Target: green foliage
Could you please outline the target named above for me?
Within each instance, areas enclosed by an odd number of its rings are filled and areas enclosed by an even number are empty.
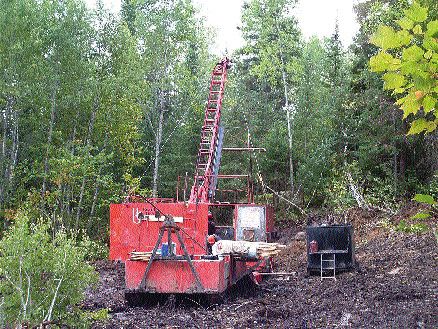
[[[428,227],[426,224],[422,223],[406,223],[408,222],[401,220],[398,225],[395,227],[396,231],[400,231],[406,233],[417,233],[417,234],[426,232],[427,230],[428,232]]]
[[[438,173],[434,173],[436,174],[432,177],[427,185],[423,186],[420,192],[422,192],[422,194],[426,194],[431,196],[435,199],[434,200],[438,199]]]
[[[325,201],[325,203],[328,207],[333,209],[338,212],[341,212],[355,205],[356,203],[348,187],[348,180],[346,175],[347,171],[357,174],[358,169],[357,164],[353,164],[346,167],[336,168],[332,169],[332,177],[328,189],[329,192]]]
[[[427,19],[428,9],[419,5],[417,2],[413,2],[412,6],[406,10],[405,9],[405,14],[407,18],[414,22],[422,22],[426,20]]]
[[[374,177],[369,174],[367,178],[367,187],[364,192],[364,198],[366,202],[370,205],[379,207],[385,209],[396,210],[399,204],[399,201],[396,197],[396,192],[390,178],[384,178]]]
[[[420,212],[410,218],[413,219],[426,219],[431,217],[431,214],[428,212]]]
[[[430,205],[435,205],[436,203],[431,195],[420,194],[416,194],[413,199],[414,200],[418,202],[423,203]]]
[[[128,196],[134,195],[138,195],[146,197],[150,197],[151,193],[150,189],[142,188],[141,187],[141,179],[138,177],[132,177],[131,174],[127,173],[123,175],[123,178],[125,182],[125,187]]]
[[[145,142],[144,155],[147,161],[143,168],[137,171],[141,176],[141,187],[147,186],[154,192],[167,197],[174,195],[176,182],[178,175],[182,176],[187,172],[192,172],[196,154],[196,145],[194,141],[198,136],[204,101],[206,81],[212,64],[207,48],[207,38],[202,20],[197,18],[191,1],[169,1],[165,3],[157,0],[143,1],[127,2],[124,7],[127,22],[141,46],[139,50],[143,71],[147,81],[147,91],[138,98],[143,110],[144,122],[141,130],[142,138]]]
[[[261,79],[266,79],[270,85],[281,88],[283,87],[282,78],[283,71],[290,75],[289,79],[292,79],[299,69],[297,58],[299,53],[298,44],[299,32],[295,18],[289,14],[296,2],[295,0],[252,0],[244,5],[243,9],[242,18],[243,27],[242,30],[243,38],[248,41],[247,45],[241,50],[252,57],[253,63],[250,68],[251,74]]]
[[[96,311],[87,311],[80,313],[81,322],[84,323],[90,323],[95,321],[99,321],[101,323],[106,321],[109,317],[109,310],[108,308],[104,308]]]
[[[19,213],[16,218],[16,222],[6,233],[0,242],[0,275],[2,279],[0,283],[0,294],[4,297],[3,309],[5,320],[2,326],[7,325],[17,326],[25,321],[34,324],[40,323],[44,320],[63,319],[73,314],[69,314],[68,307],[74,305],[82,300],[84,289],[97,280],[97,276],[92,267],[85,262],[87,255],[87,249],[82,247],[62,230],[51,236],[51,227],[40,220],[33,225],[24,213]]]
[[[85,259],[87,261],[93,261],[105,259],[108,259],[109,254],[109,250],[107,245],[104,241],[106,240],[91,240],[84,231],[77,235],[78,242],[78,246],[84,250],[86,250],[86,254]]]
[[[438,215],[438,210],[437,203],[432,195],[424,194],[416,194],[413,199],[413,200],[418,202],[424,205],[428,206],[428,210],[421,211],[410,218],[412,219],[417,219],[422,220],[430,218],[430,217]]]
[[[396,31],[391,26],[381,25],[370,39],[372,43],[382,49],[379,53],[370,59],[370,69],[375,72],[387,72],[383,77],[385,83],[383,88],[393,91],[393,95],[397,98],[397,103],[403,111],[403,117],[407,118],[411,113],[415,116],[407,135],[417,134],[424,132],[429,133],[435,130],[438,124],[438,117],[435,106],[438,98],[438,82],[437,78],[438,70],[438,20],[431,20],[427,22],[428,16],[428,9],[414,1],[410,7],[404,11],[405,16],[397,21],[401,29]],[[423,111],[423,117],[419,117],[420,107]]]
[[[408,31],[404,30],[398,31],[396,32],[392,27],[388,26],[380,26],[376,32],[371,39],[371,42],[385,51],[389,49],[399,48],[400,47],[408,44],[411,40],[411,36]]]
[[[1,123],[0,127],[3,149],[0,158],[0,209],[16,209],[27,200],[35,216],[47,215],[54,218],[68,230],[84,229],[93,237],[106,237],[108,222],[108,204],[121,196],[124,185],[123,173],[134,175],[135,169],[144,164],[140,139],[140,129],[143,112],[137,101],[147,89],[138,51],[138,40],[131,35],[127,26],[117,17],[106,12],[100,4],[95,11],[87,10],[83,2],[75,0],[57,1],[26,1],[3,1],[0,16],[1,33],[0,38],[0,70],[2,78],[0,85]]]
[[[290,0],[252,0],[244,4],[242,12],[242,35],[246,43],[231,56],[235,62],[234,68],[229,75],[222,118],[225,126],[225,144],[243,148],[248,141],[248,131],[251,136],[251,142],[253,146],[266,148],[266,153],[252,155],[251,164],[248,154],[242,155],[233,155],[233,163],[225,156],[221,165],[224,172],[246,172],[248,167],[252,166],[257,191],[264,193],[256,172],[260,171],[266,184],[273,189],[283,191],[290,188],[290,178],[285,177],[290,174],[289,157],[294,158],[298,153],[289,145],[290,133],[288,127],[288,115],[293,116],[293,110],[285,108],[287,96],[289,99],[288,105],[291,105],[292,89],[296,86],[300,70],[299,58],[300,54],[300,34],[296,20],[291,13],[296,1]],[[231,182],[223,182],[219,184],[231,184]],[[239,188],[244,188],[241,181]]]
[[[52,231],[84,232],[100,242],[82,241],[91,251],[87,259],[105,257],[107,252],[109,204],[128,194],[150,195],[156,180],[159,196],[173,196],[177,176],[192,176],[210,69],[218,59],[207,52],[212,40],[191,1],[123,0],[121,16],[108,13],[100,1],[96,10],[87,10],[82,0],[46,1],[3,1],[0,13],[0,209],[1,231],[10,224],[9,214],[25,203],[34,219],[43,216],[54,217]],[[224,155],[222,173],[240,173],[252,170],[257,192],[265,193],[257,175],[260,171],[266,185],[306,206],[330,205],[339,209],[357,204],[349,191],[346,170],[351,173],[368,203],[391,206],[401,196],[408,196],[415,188],[436,198],[436,192],[419,189],[431,179],[430,165],[436,164],[436,152],[431,141],[418,136],[405,140],[406,127],[392,105],[397,98],[407,120],[412,121],[409,133],[432,132],[436,126],[437,88],[436,83],[438,12],[436,1],[423,0],[409,9],[410,1],[372,0],[359,2],[356,7],[360,26],[354,45],[347,50],[340,42],[339,31],[335,28],[330,38],[303,40],[296,19],[293,15],[294,0],[250,0],[243,5],[241,30],[245,43],[232,57],[235,62],[229,76],[223,110],[226,146],[245,146],[250,132],[252,145],[266,148],[267,152],[253,155]],[[294,168],[295,193],[284,193],[290,186],[290,157]],[[221,188],[233,187],[244,188],[243,184],[221,180]],[[383,80],[368,70],[367,62],[373,71],[383,74]],[[381,49],[369,44],[370,37]],[[158,136],[159,125],[163,136]]]
[[[345,78],[345,69],[339,45],[327,40],[325,44],[314,38],[303,46],[303,56],[299,62],[302,68],[296,94],[296,113],[293,118],[294,124],[294,147],[297,164],[297,182],[302,185],[306,203],[319,204],[327,194],[326,186],[330,175],[330,167],[334,164],[333,157],[336,148],[334,127],[339,124],[343,118],[340,104],[343,100],[342,91],[346,85],[339,86],[334,80],[341,81]],[[338,67],[335,73],[334,67]],[[330,86],[327,81],[331,82]]]
[[[397,70],[400,66],[401,62],[400,59],[395,58],[390,54],[381,51],[376,55],[370,58],[370,63],[371,69],[375,72],[382,72],[387,70],[388,69],[393,70]]]

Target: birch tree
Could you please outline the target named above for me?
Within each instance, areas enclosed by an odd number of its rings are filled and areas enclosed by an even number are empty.
[[[148,0],[139,2],[136,7],[135,15],[129,15],[130,19],[135,16],[135,34],[138,40],[145,70],[145,79],[149,87],[150,95],[138,100],[144,110],[144,122],[145,136],[151,136],[153,140],[149,147],[151,154],[152,180],[151,184],[153,198],[158,195],[160,172],[160,166],[162,158],[163,144],[173,133],[175,123],[182,118],[187,111],[185,107],[194,105],[186,98],[187,91],[182,88],[187,85],[187,80],[196,79],[196,75],[189,70],[189,55],[191,48],[198,43],[197,47],[201,49],[205,47],[205,41],[202,37],[203,33],[198,20],[195,16],[195,10],[190,1],[166,1]],[[133,8],[128,6],[126,1],[124,8]],[[196,67],[196,62],[191,65]]]
[[[297,1],[283,0],[253,0],[244,5],[242,20],[242,30],[243,36],[247,43],[242,52],[254,59],[250,72],[260,80],[265,80],[272,87],[282,91],[282,102],[273,106],[285,111],[289,154],[289,177],[290,191],[294,192],[293,131],[293,120],[295,105],[291,98],[295,93],[298,68],[297,60],[300,53],[299,48],[299,40],[300,34],[296,21],[291,12]]]

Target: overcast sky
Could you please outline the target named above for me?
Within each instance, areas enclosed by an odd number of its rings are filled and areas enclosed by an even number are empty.
[[[300,0],[298,5],[294,13],[297,18],[304,37],[307,39],[313,35],[320,37],[330,36],[334,30],[336,19],[338,19],[341,38],[344,46],[348,46],[358,29],[358,25],[353,12],[353,4],[359,0]],[[216,45],[211,49],[219,55],[223,55],[226,49],[230,53],[241,45],[243,41],[237,28],[240,24],[241,6],[245,0],[193,0],[200,10],[200,14],[206,18],[208,25],[216,29],[217,36],[215,41]],[[119,12],[121,0],[104,0],[105,6],[115,12]],[[86,0],[91,8],[97,0]]]

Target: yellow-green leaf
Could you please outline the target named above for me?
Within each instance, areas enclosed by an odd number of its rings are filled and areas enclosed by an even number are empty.
[[[410,75],[414,77],[420,77],[424,79],[428,79],[429,78],[429,74],[430,73],[426,72],[428,68],[425,64],[417,63],[419,62],[413,64],[413,62],[409,61],[405,61],[401,64],[400,69],[401,73],[405,75]]]
[[[400,45],[399,37],[392,27],[382,25],[380,26],[379,26],[376,32],[372,35],[371,39],[371,43],[385,50],[399,47]],[[408,32],[404,30],[403,30],[400,32]]]
[[[427,7],[423,7],[418,4],[417,2],[413,2],[413,3],[410,8],[404,11],[405,15],[410,19],[415,22],[422,22],[426,20],[427,18],[427,13],[428,11]]]
[[[428,36],[437,38],[438,36],[438,20],[433,20],[435,21],[430,21],[427,25],[427,29],[425,33]]]
[[[430,95],[426,95],[423,99],[422,103],[423,109],[426,113],[430,112],[431,110],[435,108],[436,100],[435,98]]]
[[[424,55],[424,58],[427,59],[431,59],[433,54],[432,50],[428,50]]]
[[[405,30],[401,30],[396,33],[396,40],[394,41],[396,45],[394,48],[399,48],[397,47],[408,45],[412,39],[412,35],[407,31]]]
[[[370,66],[372,71],[375,72],[381,72],[386,70],[391,71],[397,70],[400,66],[401,61],[400,60],[395,58],[391,55],[385,52],[381,51],[370,59]]]
[[[422,34],[423,30],[422,32],[422,27],[418,24],[412,29],[414,30],[412,30],[414,34]]]
[[[413,199],[413,200],[421,203],[425,203],[430,205],[434,205],[435,204],[435,200],[434,199],[431,195],[425,194],[416,194]]]
[[[421,48],[416,45],[414,45],[410,47],[403,50],[402,55],[402,59],[405,61],[418,61],[422,59],[424,54],[424,52]]]
[[[431,217],[430,213],[426,212],[420,212],[416,214],[415,215],[410,217],[412,219],[426,219]]]
[[[399,20],[397,20],[398,25],[403,29],[409,30],[413,28],[414,24],[414,22],[410,19],[408,17],[404,17]]]
[[[438,44],[437,39],[427,35],[424,38],[423,42],[422,44],[424,48],[429,50],[438,51]]]
[[[437,126],[436,120],[434,121],[428,121],[428,125],[426,129],[426,130],[428,133],[432,132],[436,130]]]
[[[405,118],[409,116],[409,114],[416,114],[420,108],[420,104],[417,99],[415,95],[415,92],[411,91],[407,96],[403,98],[403,101],[401,107],[404,113],[402,118]]]
[[[404,96],[404,97],[398,99],[395,103],[395,104],[400,106],[406,101],[407,97],[408,96]]]
[[[419,118],[421,119],[417,119],[412,122],[409,130],[407,134],[408,135],[418,134],[426,130],[427,130],[428,125],[428,121],[423,118]]]
[[[391,72],[387,72],[389,73],[384,74],[383,78],[385,82],[384,85],[384,89],[388,90],[389,89],[394,89],[402,87],[405,83],[405,77],[402,75],[397,73]]]
[[[421,90],[424,90],[426,93],[432,91],[430,90],[434,87],[435,81],[432,77],[427,74],[427,72],[418,71],[415,73],[419,75],[414,75],[413,74],[412,79],[416,87]],[[426,76],[421,76],[424,74]]]

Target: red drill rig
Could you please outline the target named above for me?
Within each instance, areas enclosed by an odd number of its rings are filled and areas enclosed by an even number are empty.
[[[212,255],[212,246],[218,239],[237,241],[269,242],[273,234],[274,226],[273,210],[270,205],[255,205],[249,175],[220,175],[219,171],[222,151],[227,149],[222,148],[224,131],[220,124],[224,88],[230,63],[229,58],[224,58],[213,69],[197,158],[194,182],[188,202],[175,201],[171,199],[129,199],[124,203],[110,205],[110,259],[125,262],[125,279],[127,294],[137,293],[166,294],[220,294],[257,269],[268,269],[269,257],[263,257],[253,251],[238,255],[231,253]],[[244,176],[248,178],[247,203],[221,202],[216,200],[218,178],[236,178],[240,179]],[[212,220],[212,213],[216,213],[225,207],[230,218],[228,225],[215,226]],[[254,151],[250,148],[248,142],[248,151]]]

